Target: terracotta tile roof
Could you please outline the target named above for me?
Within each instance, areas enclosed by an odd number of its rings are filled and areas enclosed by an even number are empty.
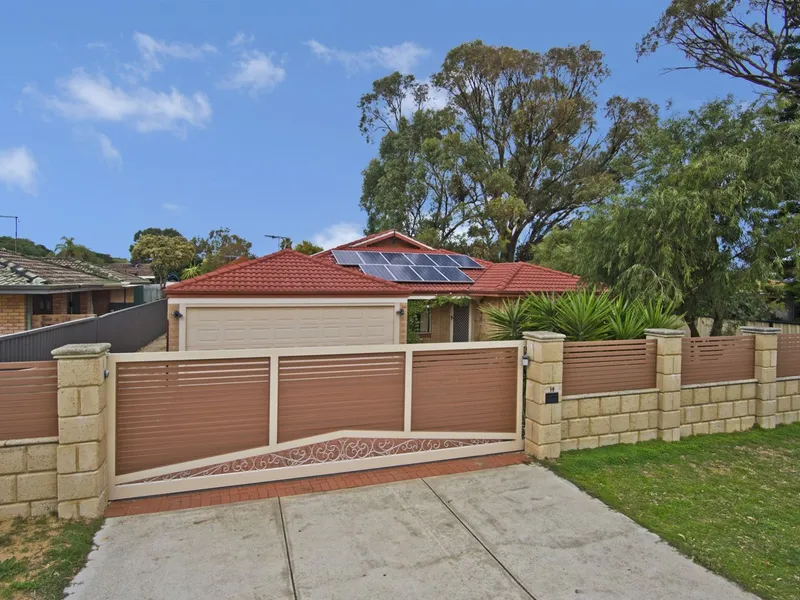
[[[352,270],[290,250],[283,250],[260,258],[231,263],[209,273],[166,287],[166,296],[253,296],[385,296],[406,297],[410,292],[397,284],[366,275],[357,270]]]

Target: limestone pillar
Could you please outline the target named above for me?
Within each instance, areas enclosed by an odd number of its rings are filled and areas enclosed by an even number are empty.
[[[756,423],[761,427],[767,429],[775,428],[776,424],[777,400],[777,348],[779,328],[765,327],[741,327],[740,330],[743,335],[754,335],[755,355],[756,402]]]
[[[645,333],[647,339],[657,339],[656,384],[658,391],[658,438],[667,441],[680,441],[681,413],[681,379],[682,339],[685,334],[682,330],[660,329],[647,329]]]
[[[559,458],[561,448],[561,399],[563,368],[563,353],[564,335],[550,332],[524,332],[524,339],[526,340],[529,363],[526,374],[525,401],[526,408],[525,437],[525,452],[539,459]]]

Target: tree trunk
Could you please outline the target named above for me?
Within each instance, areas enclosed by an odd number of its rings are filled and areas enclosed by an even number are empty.
[[[699,337],[699,332],[697,326],[697,321],[696,317],[692,316],[686,315],[685,320],[689,328],[691,337]]]
[[[514,262],[516,257],[516,252],[517,244],[519,237],[518,235],[513,235],[507,243],[500,259],[504,262]]]
[[[723,334],[724,319],[718,316],[714,316],[710,333],[711,336],[719,336]]]

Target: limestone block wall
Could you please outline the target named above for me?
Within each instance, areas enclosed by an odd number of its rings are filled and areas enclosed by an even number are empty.
[[[776,424],[788,424],[800,421],[800,377],[788,377],[777,380],[777,397]]]
[[[658,389],[650,389],[591,395],[567,396],[563,398],[561,410],[561,451],[590,448],[621,443],[634,443],[658,438]]]
[[[0,442],[0,519],[48,515],[56,511],[58,502],[57,481],[57,459],[58,437],[26,440],[15,440]]]
[[[692,435],[726,432],[732,432],[750,429],[756,422],[756,392],[757,381],[753,379],[740,382],[729,382],[684,386],[681,391],[681,437]]]

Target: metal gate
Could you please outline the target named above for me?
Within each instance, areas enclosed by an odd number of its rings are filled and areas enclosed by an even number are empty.
[[[522,450],[522,357],[524,341],[447,344],[377,346],[120,354],[110,354],[109,443],[110,499],[119,499],[262,482]]]

